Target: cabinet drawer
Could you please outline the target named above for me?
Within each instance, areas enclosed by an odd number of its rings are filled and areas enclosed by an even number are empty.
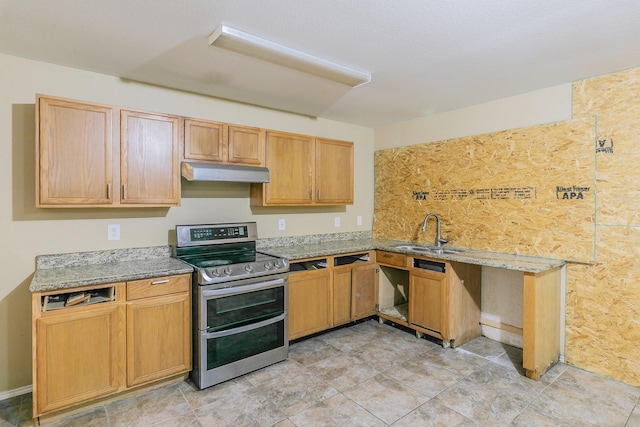
[[[178,276],[166,276],[127,282],[127,300],[132,300],[184,292],[188,292],[190,287],[191,279],[191,275],[182,275]]]
[[[407,263],[406,256],[407,255],[398,253],[383,251],[376,251],[376,260],[379,264],[394,265],[392,266],[406,267]]]

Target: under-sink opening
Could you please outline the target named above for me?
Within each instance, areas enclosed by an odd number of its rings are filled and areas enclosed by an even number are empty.
[[[409,276],[409,271],[386,266],[380,266],[379,283],[379,312],[383,314],[400,320],[406,322],[408,321]]]

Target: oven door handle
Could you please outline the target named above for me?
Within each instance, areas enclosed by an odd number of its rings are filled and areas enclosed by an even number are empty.
[[[210,333],[202,333],[202,338],[209,339],[218,338],[235,334],[246,332],[251,330],[256,329],[275,323],[279,322],[283,320],[288,316],[286,311],[280,315],[276,317],[264,320],[259,322],[228,330]]]
[[[236,294],[244,293],[257,290],[266,289],[284,284],[287,279],[285,278],[280,278],[274,280],[264,281],[254,284],[233,287],[210,290],[202,290],[201,295],[206,298],[215,297],[226,296]]]

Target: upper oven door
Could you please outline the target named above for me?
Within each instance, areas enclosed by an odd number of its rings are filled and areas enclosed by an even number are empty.
[[[200,331],[209,333],[234,329],[280,316],[287,311],[288,291],[288,283],[287,274],[233,282],[233,286],[225,288],[201,286],[198,287],[200,308],[199,327]]]

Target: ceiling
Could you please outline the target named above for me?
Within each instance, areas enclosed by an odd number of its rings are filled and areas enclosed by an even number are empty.
[[[4,53],[246,103],[372,127],[377,127],[464,107],[640,65],[640,0],[455,0],[187,0],[0,0],[0,53]],[[208,36],[222,23],[243,31],[351,68],[372,73],[372,82],[353,88],[310,76],[208,45]]]

